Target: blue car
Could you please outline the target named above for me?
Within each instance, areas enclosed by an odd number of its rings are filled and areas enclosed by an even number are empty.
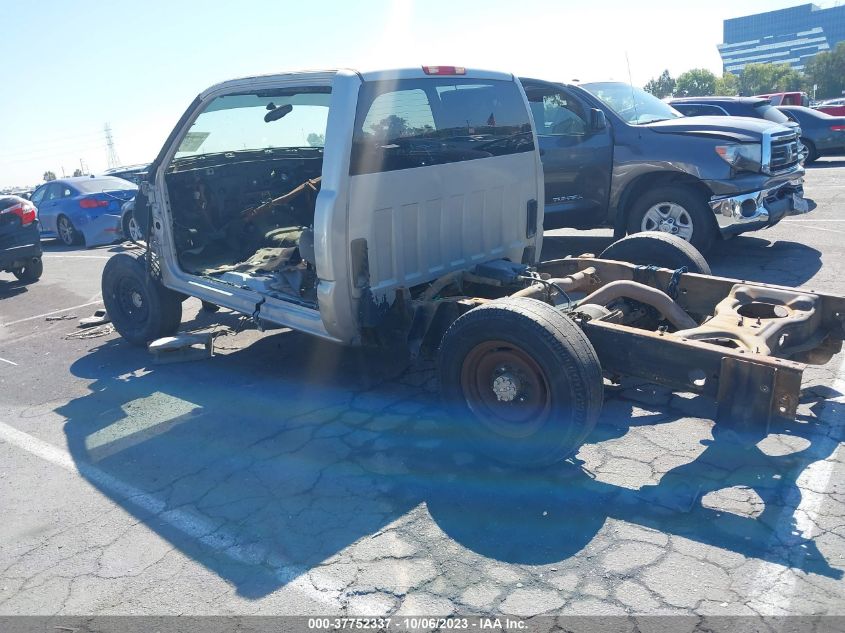
[[[89,247],[113,243],[122,238],[121,208],[124,203],[134,197],[138,189],[135,184],[119,178],[107,177],[85,177],[67,178],[48,182],[38,187],[32,194],[32,203],[37,207],[42,238],[57,238],[68,246],[82,244]]]

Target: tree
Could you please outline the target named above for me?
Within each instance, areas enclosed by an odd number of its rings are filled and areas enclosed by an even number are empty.
[[[373,134],[378,138],[391,140],[404,136],[408,130],[407,121],[403,118],[396,115],[390,115],[377,123],[370,126]]]
[[[672,96],[674,93],[676,85],[676,81],[670,75],[668,69],[663,71],[657,79],[652,79],[644,86],[644,90],[661,99],[668,96]]]
[[[307,143],[312,147],[325,147],[325,135],[312,132],[307,135]]]
[[[742,94],[747,96],[766,93],[798,90],[802,88],[803,79],[801,74],[786,63],[779,64],[763,63],[753,63],[745,66],[740,77],[740,89]]]
[[[52,171],[45,171],[43,175],[43,180],[46,182],[56,180],[56,176],[54,172]]]
[[[812,90],[813,83],[817,85],[816,98],[823,99],[841,97],[845,88],[845,42],[840,42],[833,51],[818,53],[806,63],[805,70],[808,88]]]
[[[740,80],[738,76],[728,72],[726,72],[720,77],[716,79],[715,90],[715,95],[724,96],[735,96],[739,94],[740,88]]]
[[[675,87],[677,96],[698,96],[713,95],[716,89],[716,76],[710,70],[699,68],[695,68],[681,74],[677,79]]]
[[[73,177],[80,177],[84,175],[81,169],[80,168],[76,168],[73,173]]]

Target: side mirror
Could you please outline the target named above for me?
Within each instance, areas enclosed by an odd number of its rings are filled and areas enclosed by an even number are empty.
[[[590,127],[591,131],[600,131],[607,128],[607,123],[606,116],[603,110],[596,108],[592,108],[590,111]]]

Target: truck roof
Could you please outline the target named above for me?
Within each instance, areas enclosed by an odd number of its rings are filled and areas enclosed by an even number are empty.
[[[701,103],[705,104],[710,103],[737,103],[750,105],[764,103],[768,103],[768,99],[759,97],[720,96],[701,96],[697,97],[673,97],[668,101],[671,103]]]
[[[417,66],[404,68],[384,69],[358,69],[344,68],[288,71],[235,78],[212,85],[200,94],[201,98],[222,88],[243,86],[258,83],[271,83],[288,78],[306,76],[311,76],[315,81],[328,83],[334,75],[340,72],[352,73],[358,75],[364,81],[414,79],[435,78],[449,76],[479,79],[513,81],[515,76],[511,73],[464,67],[434,66]],[[456,68],[463,72],[434,74],[423,69],[437,69]]]

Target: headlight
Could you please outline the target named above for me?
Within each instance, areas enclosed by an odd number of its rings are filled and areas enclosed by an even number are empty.
[[[715,150],[718,155],[727,162],[739,170],[761,172],[762,155],[761,146],[758,142],[748,144],[735,144],[716,146]]]

